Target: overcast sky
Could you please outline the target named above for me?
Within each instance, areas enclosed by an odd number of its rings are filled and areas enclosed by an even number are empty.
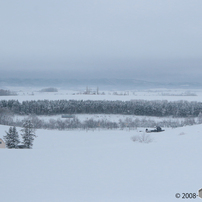
[[[159,79],[168,81],[177,79],[193,81],[200,80],[202,69],[202,0],[196,0],[84,0],[36,0],[32,1],[24,0],[8,0],[0,2],[0,67],[1,73],[0,78],[7,77],[23,77],[32,78],[37,77],[44,78],[64,77],[71,78],[131,78],[138,79],[155,80]]]

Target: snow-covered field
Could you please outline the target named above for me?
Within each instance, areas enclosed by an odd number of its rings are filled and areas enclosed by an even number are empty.
[[[15,150],[1,149],[1,164],[0,169],[1,177],[0,190],[1,200],[4,202],[12,202],[16,201],[27,202],[54,202],[58,201],[85,202],[98,201],[107,202],[160,201],[179,201],[183,199],[175,199],[175,193],[196,193],[202,186],[201,167],[202,169],[201,161],[202,125],[198,125],[174,129],[167,129],[166,132],[149,134],[154,141],[148,144],[131,141],[131,137],[142,134],[142,132],[134,131],[121,130],[73,131],[62,131],[40,130],[36,131],[37,137],[32,150]],[[0,131],[3,136],[8,129],[8,126],[1,126]]]
[[[150,133],[149,136],[153,141],[149,143],[132,142],[132,137],[143,135],[145,129],[139,128],[136,130],[87,130],[69,130],[65,131],[51,130],[36,130],[37,139],[35,139],[33,149],[29,150],[0,149],[2,159],[0,169],[0,194],[2,202],[83,202],[132,202],[136,201],[145,202],[149,201],[156,202],[162,202],[181,201],[184,193],[196,193],[202,186],[202,180],[201,173],[202,165],[201,161],[202,129],[202,125],[196,125],[170,129],[165,129],[165,132],[157,133]],[[55,95],[52,93],[34,93],[34,95],[22,94],[14,97],[8,96],[7,97],[1,96],[0,99],[36,100],[41,99],[100,99],[113,100],[148,99],[179,100],[202,101],[202,96],[199,91],[196,96],[162,96],[143,92],[145,94],[123,96],[107,95],[75,95],[69,94]],[[4,136],[9,127],[0,125],[0,139]],[[175,196],[179,192],[181,196],[178,200]],[[190,200],[200,201],[198,197]],[[20,128],[17,129],[20,134]]]
[[[126,101],[135,99],[150,100],[162,100],[175,101],[179,100],[196,101],[201,101],[202,99],[202,91],[199,89],[195,89],[187,91],[188,90],[178,89],[171,89],[173,90],[167,89],[153,89],[141,91],[100,91],[100,95],[84,94],[83,95],[84,91],[62,90],[58,89],[58,92],[39,92],[40,88],[18,88],[10,87],[9,90],[17,92],[17,96],[0,96],[1,101],[2,100],[11,100],[9,99],[19,100],[20,102],[28,100],[45,100],[43,99],[52,100],[63,100],[61,99],[74,100],[119,100]]]

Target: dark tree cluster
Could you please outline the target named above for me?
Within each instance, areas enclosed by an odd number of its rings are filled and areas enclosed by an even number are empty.
[[[23,124],[22,132],[21,137],[22,135],[22,145],[19,145],[20,141],[20,139],[17,130],[15,126],[9,128],[9,130],[3,138],[4,138],[5,142],[7,148],[11,149],[15,149],[24,148],[31,149],[33,145],[34,138],[36,137],[35,133],[35,129],[33,125],[30,120],[26,120]]]
[[[15,95],[17,94],[8,90],[6,90],[0,89],[0,96],[7,96],[11,95]]]
[[[41,90],[39,91],[41,92],[57,92],[59,91],[55,88],[45,88]]]
[[[198,102],[194,101],[190,102],[186,101],[174,101],[170,102],[166,100],[160,101],[133,100],[129,101],[114,101],[98,100],[100,101],[88,100],[85,101],[81,100],[52,100],[24,101],[21,103],[17,100],[0,100],[0,109],[3,108],[9,109],[11,111],[16,114],[26,115],[30,114],[43,115],[70,114],[126,114],[131,115],[150,116],[165,117],[163,116],[184,117],[197,117],[202,110],[202,102]]]

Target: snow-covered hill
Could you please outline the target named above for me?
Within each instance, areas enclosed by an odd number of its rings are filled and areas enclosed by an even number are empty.
[[[182,198],[182,193],[196,193],[202,186],[202,177],[200,176],[202,165],[201,163],[202,125],[193,126],[171,129],[166,129],[166,131],[161,133],[151,133],[152,142],[148,144],[144,143],[134,142],[130,139],[134,136],[143,134],[143,128],[136,131],[118,130],[103,130],[87,131],[83,130],[67,131],[41,130],[36,131],[37,138],[35,140],[33,150],[18,150],[0,149],[1,159],[0,173],[1,173],[0,193],[2,202],[15,202],[13,201],[30,202],[64,202],[68,201],[75,202],[110,202],[159,201],[179,201],[183,198],[176,199],[175,194],[180,193]],[[0,139],[10,127],[0,125]],[[199,201],[198,197],[195,201]]]
[[[202,83],[200,82],[181,82],[177,81],[173,82],[159,81],[161,80],[151,81],[135,79],[105,78],[95,79],[97,78],[87,79],[75,79],[77,78],[71,79],[66,78],[64,79],[60,78],[56,79],[33,79],[13,78],[0,78],[0,86],[10,86],[14,87],[18,86],[25,87],[45,87],[49,86],[62,87],[66,89],[73,89],[77,88],[78,89],[85,88],[86,86],[90,86],[94,88],[99,87],[102,89],[107,90],[119,90],[138,89],[159,88],[163,88],[174,89],[178,88],[185,89],[197,89],[202,87]]]

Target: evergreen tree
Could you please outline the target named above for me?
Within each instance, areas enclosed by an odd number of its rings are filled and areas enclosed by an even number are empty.
[[[6,132],[7,135],[3,137],[5,141],[5,143],[8,149],[9,148],[16,148],[17,146],[20,142],[18,133],[15,126],[14,127],[10,127],[8,132]]]
[[[33,125],[30,120],[26,120],[24,124],[23,125],[23,129],[20,131],[24,132],[20,135],[22,135],[23,143],[26,147],[26,148],[30,148],[28,149],[32,148],[34,139],[36,137],[35,132],[34,126]]]

